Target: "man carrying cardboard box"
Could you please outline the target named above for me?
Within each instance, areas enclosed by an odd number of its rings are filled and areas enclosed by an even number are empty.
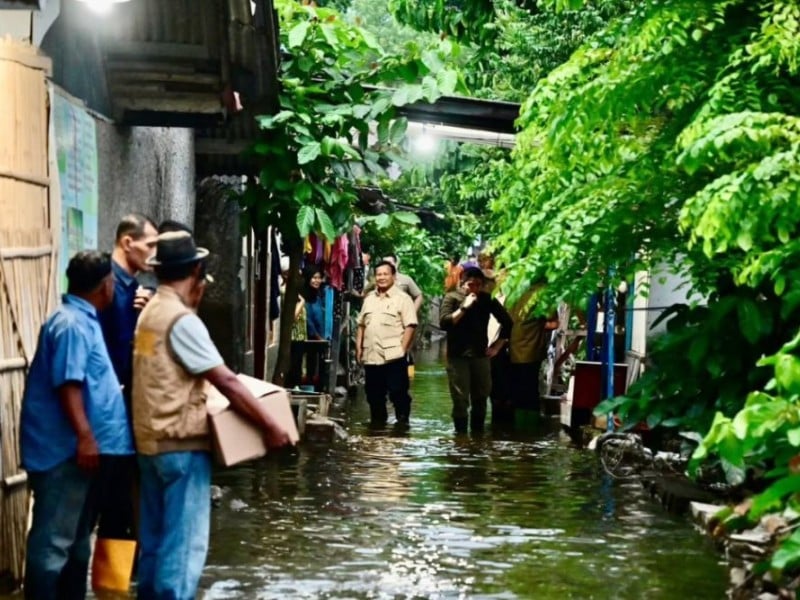
[[[206,249],[198,248],[188,231],[162,233],[158,238],[156,255],[147,261],[153,265],[160,286],[140,315],[135,334],[133,380],[133,425],[141,474],[140,519],[140,550],[138,580],[138,598],[194,598],[207,553],[210,516],[210,496],[211,446],[206,406],[206,382],[213,384],[230,402],[233,409],[260,428],[268,447],[278,447],[291,443],[287,433],[266,411],[223,361],[195,310],[201,299],[206,285]]]

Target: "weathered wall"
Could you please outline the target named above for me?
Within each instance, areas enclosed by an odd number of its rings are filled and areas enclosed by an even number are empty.
[[[195,235],[198,245],[210,249],[209,270],[215,282],[207,287],[199,312],[227,365],[237,372],[244,370],[245,332],[245,288],[242,274],[243,256],[239,222],[240,209],[237,200],[229,195],[230,185],[208,178],[198,184],[195,226]]]
[[[137,127],[120,127],[102,120],[97,120],[97,129],[99,185],[99,225],[98,240],[100,248],[110,249],[113,245],[116,226],[120,218],[131,211],[141,212],[158,222],[167,218],[179,220],[192,226],[194,221],[195,190],[194,145],[193,131],[188,129]]]
[[[112,15],[100,16],[90,10],[86,4],[72,0],[62,0],[60,13],[49,28],[41,41],[41,49],[53,60],[53,81],[72,95],[84,101],[89,108],[107,116],[111,116],[111,102],[107,86],[104,66],[99,37],[107,26],[106,21]]]

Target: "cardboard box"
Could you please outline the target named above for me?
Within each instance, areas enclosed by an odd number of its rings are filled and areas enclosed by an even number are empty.
[[[218,462],[226,467],[264,456],[267,450],[261,430],[230,408],[228,400],[213,386],[209,386],[207,397],[207,406],[215,456]],[[290,393],[283,388],[267,382],[244,375],[239,373],[238,378],[264,406],[269,414],[288,431],[290,439],[295,443],[300,440],[290,403]]]

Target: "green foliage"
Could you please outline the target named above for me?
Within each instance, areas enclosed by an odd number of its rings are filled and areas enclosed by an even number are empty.
[[[543,10],[532,0],[457,0],[431,2],[427,0],[389,0],[389,8],[402,24],[426,33],[433,32],[442,36],[451,36],[470,46],[460,67],[472,96],[513,101],[520,101],[527,97],[537,82],[565,60],[595,32],[601,29],[611,18],[628,10],[635,3],[631,0],[608,0],[593,2],[573,11],[567,2],[557,10]]]
[[[275,0],[280,20],[280,43],[292,55],[280,64],[279,112],[257,117],[262,134],[249,151],[260,169],[257,178],[251,179],[241,199],[243,229],[250,228],[260,233],[273,224],[281,231],[285,250],[290,255],[290,275],[285,294],[285,304],[292,307],[298,296],[302,238],[313,231],[330,241],[351,228],[355,218],[356,187],[360,181],[380,175],[391,162],[400,160],[407,122],[396,114],[396,107],[453,93],[461,81],[447,63],[459,49],[447,40],[432,48],[409,47],[403,56],[387,55],[370,33],[343,20],[335,10],[287,0]],[[281,337],[274,379],[280,384],[289,367],[292,311],[284,311],[281,320]],[[373,123],[379,134],[376,142],[371,135]]]
[[[589,4],[580,10],[567,10],[555,11],[547,10],[531,11],[525,9],[512,0],[494,1],[493,39],[491,44],[483,44],[475,50],[471,62],[463,67],[465,80],[473,95],[480,97],[521,102],[528,97],[537,83],[554,69],[564,63],[576,49],[604,27],[611,18],[628,10],[634,2],[622,0]]]
[[[730,280],[709,298],[706,306],[675,305],[660,318],[666,321],[667,330],[648,345],[648,356],[653,366],[630,389],[626,395],[603,402],[595,411],[601,415],[615,410],[627,429],[644,422],[650,427],[669,427],[698,432],[707,432],[716,415],[734,416],[751,390],[763,388],[770,378],[768,370],[757,363],[763,354],[777,352],[784,340],[784,332],[796,330],[800,324],[799,314],[781,315],[782,301],[774,295],[745,287],[735,288]]]
[[[780,510],[788,504],[796,508],[800,495],[800,333],[774,354],[760,360],[758,364],[771,370],[772,377],[762,391],[752,392],[741,410],[732,419],[718,412],[710,429],[693,456],[691,468],[696,468],[711,455],[718,456],[722,462],[735,468],[736,472],[754,471],[766,473],[765,477],[770,484],[765,490],[755,496],[745,519],[734,524],[739,527],[751,525],[767,512]],[[776,553],[771,557],[770,566],[777,569],[800,566],[800,538],[794,534],[783,541]]]
[[[383,49],[390,54],[401,54],[405,52],[407,47],[430,47],[435,45],[439,39],[434,33],[417,31],[410,27],[399,23],[389,9],[389,0],[352,0],[344,16],[347,21],[368,31],[380,42]]]
[[[494,10],[492,0],[391,0],[390,9],[400,22],[422,31],[440,32],[468,41],[482,43],[490,42],[494,36],[491,24],[494,18]]]
[[[281,42],[293,55],[281,64],[280,112],[257,117],[265,136],[252,149],[261,167],[258,180],[250,184],[242,199],[245,223],[258,231],[273,223],[288,237],[303,237],[313,230],[330,240],[348,229],[354,220],[355,184],[383,173],[385,167],[401,153],[407,124],[406,119],[396,115],[396,107],[422,100],[433,101],[442,94],[452,93],[459,84],[457,74],[446,65],[456,48],[448,42],[423,51],[418,48],[404,56],[386,55],[371,34],[357,26],[346,23],[334,10],[299,4],[290,0],[276,3],[281,21]],[[377,125],[378,141],[372,144],[369,126],[373,121]],[[396,89],[387,89],[387,82],[397,85]]]
[[[378,232],[366,225],[363,240],[366,246],[372,247],[378,256],[394,250],[403,257],[403,271],[414,278],[427,295],[441,295],[444,276],[444,263],[448,258],[461,256],[477,237],[492,234],[488,222],[488,204],[497,193],[495,175],[499,164],[506,164],[508,151],[492,147],[440,142],[437,154],[419,162],[410,162],[396,180],[381,180],[381,187],[385,194],[400,204],[422,210],[428,217],[421,223],[419,232],[410,232],[408,227],[400,227]]]
[[[800,6],[790,1],[710,0],[706,2],[668,1],[640,3],[592,37],[569,60],[540,81],[522,109],[513,167],[505,171],[501,195],[493,204],[503,232],[498,241],[510,273],[504,285],[511,303],[525,292],[532,281],[546,281],[545,299],[580,302],[600,286],[614,285],[660,263],[684,265],[694,290],[708,298],[708,306],[676,309],[666,333],[652,348],[653,366],[627,396],[606,403],[599,410],[618,409],[629,425],[645,420],[649,425],[679,426],[707,433],[694,461],[719,460],[731,482],[740,482],[747,472],[775,482],[755,503],[747,519],[795,502],[797,480],[790,463],[800,443],[797,388],[800,383],[797,349],[800,267],[800,167],[798,139]],[[780,568],[800,563],[799,539],[792,537],[773,559],[773,566]]]

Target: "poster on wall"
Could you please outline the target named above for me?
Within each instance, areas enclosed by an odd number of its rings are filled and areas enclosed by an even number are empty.
[[[98,244],[98,163],[95,122],[93,117],[83,108],[58,92],[53,95],[52,116],[54,129],[56,158],[61,200],[61,230],[59,271],[62,291],[66,291],[66,268],[71,257],[80,250],[96,249]]]

